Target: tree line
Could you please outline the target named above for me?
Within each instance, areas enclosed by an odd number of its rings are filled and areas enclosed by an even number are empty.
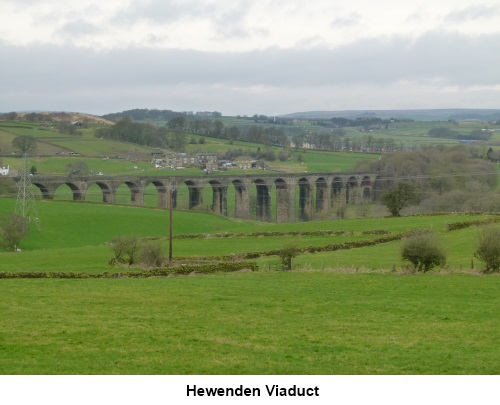
[[[440,146],[426,147],[416,151],[405,151],[383,155],[381,159],[375,162],[360,162],[354,170],[365,171],[375,171],[380,173],[380,178],[386,179],[378,182],[374,190],[377,196],[383,198],[384,192],[391,189],[400,194],[395,199],[404,198],[411,194],[411,198],[406,205],[416,205],[414,212],[445,212],[478,211],[496,212],[500,211],[500,195],[495,191],[497,183],[497,173],[495,165],[481,158],[482,154],[479,149],[459,145],[451,148]],[[399,190],[395,186],[400,182],[408,183],[411,189]]]
[[[428,136],[430,137],[451,139],[466,140],[478,140],[487,141],[491,137],[491,133],[487,131],[478,130],[474,130],[467,134],[462,134],[454,130],[447,127],[436,127],[438,128],[433,128],[428,131]]]

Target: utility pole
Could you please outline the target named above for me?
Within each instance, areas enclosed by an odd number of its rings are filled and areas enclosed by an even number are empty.
[[[173,246],[172,242],[173,238],[173,231],[172,220],[173,214],[172,216],[173,208],[173,194],[175,191],[175,186],[174,186],[170,188],[169,199],[169,262],[173,261],[172,260],[173,250]]]
[[[29,225],[34,224],[40,231],[40,226],[38,220],[38,216],[35,204],[35,198],[33,193],[29,167],[29,158],[26,152],[24,154],[22,160],[23,167],[19,171],[18,194],[16,204],[15,213],[28,220]]]

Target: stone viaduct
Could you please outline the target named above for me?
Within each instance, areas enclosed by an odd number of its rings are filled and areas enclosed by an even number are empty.
[[[305,173],[299,174],[263,173],[247,175],[243,174],[233,175],[227,174],[191,176],[154,176],[134,177],[112,176],[36,176],[32,178],[32,184],[39,188],[43,199],[52,199],[60,186],[66,185],[71,189],[73,201],[84,200],[86,193],[90,186],[97,185],[102,192],[102,202],[115,204],[116,190],[125,183],[130,191],[130,204],[139,206],[144,205],[145,190],[151,184],[155,186],[158,196],[158,208],[168,208],[172,190],[172,208],[177,206],[177,189],[186,184],[188,191],[188,208],[192,209],[203,203],[203,189],[208,185],[212,191],[212,203],[210,207],[215,214],[228,215],[228,189],[234,186],[234,216],[241,218],[250,218],[250,209],[254,210],[256,219],[262,221],[289,222],[299,220],[306,221],[311,219],[312,213],[324,213],[347,204],[354,204],[374,199],[383,181],[374,173]],[[252,208],[250,202],[251,188],[254,196]]]

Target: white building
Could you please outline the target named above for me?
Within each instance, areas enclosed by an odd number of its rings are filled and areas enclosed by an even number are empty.
[[[0,167],[0,175],[7,176],[9,173],[9,165],[8,165],[4,167],[2,167],[4,166]]]

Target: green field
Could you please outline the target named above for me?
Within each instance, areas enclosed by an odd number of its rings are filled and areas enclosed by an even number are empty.
[[[309,272],[260,272],[196,277],[124,280],[0,280],[0,306],[2,310],[0,374],[304,374],[498,374],[500,361],[498,317],[500,278],[458,274],[414,276]]]

